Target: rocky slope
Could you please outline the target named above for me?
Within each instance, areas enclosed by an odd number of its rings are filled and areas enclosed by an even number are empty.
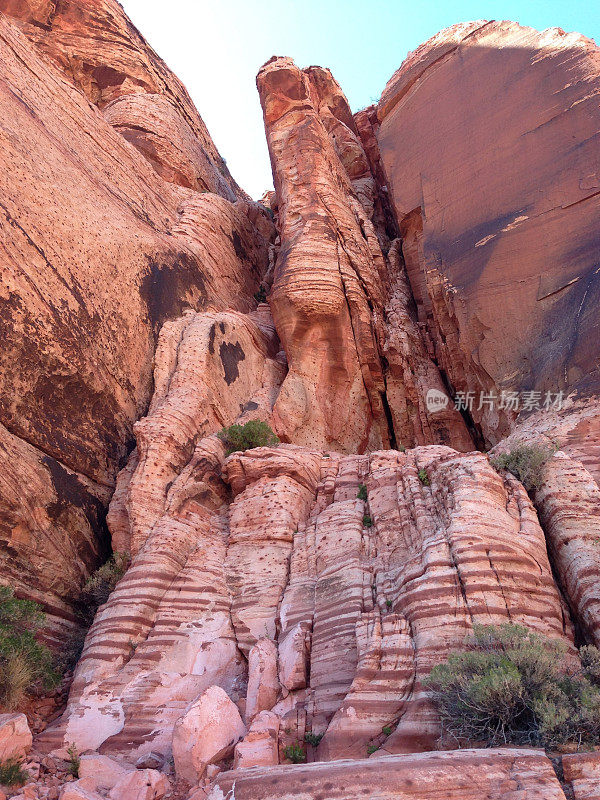
[[[353,114],[330,71],[273,57],[256,78],[276,185],[268,209],[247,199],[229,175],[188,95],[112,0],[61,1],[0,0],[3,184],[2,259],[5,343],[1,366],[0,579],[46,605],[55,632],[75,621],[71,606],[84,579],[106,549],[105,511],[114,550],[132,554],[132,565],[96,616],[76,669],[66,710],[35,742],[42,777],[23,797],[49,797],[55,790],[43,776],[74,746],[83,756],[79,780],[62,788],[62,800],[188,797],[192,800],[280,798],[487,798],[595,800],[597,755],[568,755],[554,765],[542,751],[523,749],[449,751],[424,679],[478,624],[518,623],[562,642],[573,658],[575,641],[600,643],[600,520],[596,237],[599,52],[589,40],[556,30],[540,33],[509,23],[471,23],[446,30],[411,54],[389,83],[378,106]],[[531,495],[512,474],[495,471],[484,449],[551,440],[560,446]],[[268,420],[283,444],[230,454],[216,434],[224,426],[253,419]],[[306,741],[307,765],[290,765],[290,748]],[[447,399],[474,393],[461,412]],[[502,393],[521,393],[519,406],[500,401]]]

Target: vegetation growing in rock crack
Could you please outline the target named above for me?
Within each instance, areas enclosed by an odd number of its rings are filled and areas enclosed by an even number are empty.
[[[388,726],[384,726],[382,729],[383,734],[386,736],[390,736],[392,732],[392,727]]]
[[[79,772],[81,764],[79,754],[75,745],[71,744],[67,749],[68,759],[68,765],[67,769],[70,775],[76,778],[79,778]]]
[[[265,286],[261,285],[256,293],[254,293],[254,298],[257,303],[265,303],[267,299],[267,292]]]
[[[234,452],[243,451],[259,447],[272,447],[277,445],[280,441],[267,423],[259,420],[252,420],[243,425],[235,424],[222,430],[217,435],[225,445],[228,456]]]
[[[372,519],[369,514],[365,514],[363,517],[363,526],[368,528],[372,527],[373,523]]]
[[[89,577],[82,590],[78,602],[78,613],[82,623],[89,627],[93,621],[98,608],[106,602],[119,581],[128,569],[131,559],[128,552],[115,552],[105,563]]]
[[[367,488],[365,484],[359,484],[359,488],[357,496],[357,499],[364,501],[366,501],[368,497]]]
[[[372,745],[368,745],[367,748],[367,752],[368,756],[373,754],[379,750],[379,746],[374,744]]]
[[[304,763],[306,759],[306,755],[303,746],[298,742],[292,744],[285,747],[284,752],[285,758],[296,764],[300,763]]]
[[[322,739],[324,734],[315,734],[311,732],[305,734],[304,741],[308,744],[314,747],[317,747]]]
[[[51,689],[59,683],[59,676],[53,666],[53,659],[50,650],[36,639],[36,635],[44,624],[45,616],[38,604],[32,601],[15,598],[13,590],[6,586],[0,586],[0,708],[10,711],[16,708],[26,694]]]
[[[422,468],[418,470],[418,476],[421,483],[425,486],[430,486],[430,480],[427,471],[423,468]]]
[[[489,746],[512,744],[554,747],[569,743],[592,745],[600,743],[600,652],[594,646],[581,649],[581,663],[576,669],[570,665],[566,646],[563,642],[536,634],[521,626],[507,624],[500,626],[475,626],[464,651],[451,654],[446,662],[435,667],[429,676],[428,685],[438,706],[445,732],[457,740],[484,742]]]
[[[21,786],[27,782],[29,778],[29,774],[23,769],[22,762],[16,758],[11,758],[0,762],[0,784],[8,787]]]
[[[510,472],[518,478],[529,493],[542,485],[543,468],[556,451],[556,447],[551,445],[521,444],[507,452],[498,454],[491,459],[491,464],[497,470],[505,470]]]

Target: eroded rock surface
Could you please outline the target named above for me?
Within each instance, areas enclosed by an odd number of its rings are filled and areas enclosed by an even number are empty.
[[[43,602],[59,636],[59,625],[74,621],[69,606],[89,573],[108,552],[103,517],[118,471],[131,446],[133,423],[146,411],[151,391],[152,366],[156,337],[164,320],[180,316],[184,309],[227,308],[245,312],[256,306],[252,296],[269,264],[269,239],[274,231],[265,211],[227,191],[231,200],[168,183],[109,125],[52,60],[43,56],[14,23],[15,17],[0,16],[1,73],[0,114],[2,119],[0,195],[2,353],[0,357],[0,571],[20,593]],[[40,5],[2,3],[0,8],[38,20],[23,27],[40,47],[77,71],[73,48],[102,51],[87,12],[115,6],[111,21],[121,20],[120,54],[139,39],[116,3],[85,5],[65,2],[49,30],[39,26]]]
[[[223,800],[233,789],[236,800],[314,800],[321,797],[324,789],[338,800],[354,800],[359,797],[369,800],[429,800],[437,795],[449,800],[564,800],[565,796],[555,775],[551,763],[542,751],[509,750],[471,750],[378,758],[367,761],[344,761],[288,767],[228,772],[219,777],[209,800]]]
[[[454,26],[438,34],[410,55],[388,83],[377,108],[380,127],[377,136],[390,194],[400,227],[407,270],[421,322],[431,338],[437,359],[456,392],[521,390],[598,392],[598,310],[600,283],[597,260],[600,184],[597,159],[600,113],[596,99],[600,79],[598,49],[587,37],[553,28],[541,33],[514,23],[481,21]],[[511,430],[512,410],[475,404],[472,417],[492,444]]]

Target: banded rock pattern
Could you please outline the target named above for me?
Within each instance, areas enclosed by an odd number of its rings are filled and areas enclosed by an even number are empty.
[[[437,716],[421,683],[432,667],[461,645],[474,623],[497,624],[512,620],[571,644],[572,632],[548,564],[544,537],[526,492],[512,476],[499,477],[482,453],[461,454],[442,445],[350,457],[287,445],[233,454],[222,467],[223,447],[215,436],[201,439],[190,462],[167,490],[163,515],[148,514],[148,536],[106,606],[99,613],[89,634],[63,722],[45,737],[49,746],[72,743],[132,759],[149,750],[169,754],[174,723],[208,686],[221,686],[251,722],[257,710],[277,715],[280,751],[309,732],[324,734],[316,752],[317,759],[364,758],[371,744],[393,754],[434,748],[440,732]],[[252,729],[237,758],[248,763],[250,744],[273,727],[266,719],[267,729]],[[154,478],[168,487],[172,475],[157,468]],[[356,497],[363,482],[369,495],[366,501]],[[429,486],[419,480],[418,470],[426,470]],[[278,659],[278,681],[271,655]],[[263,759],[263,747],[254,750]]]
[[[354,800],[359,797],[369,800],[429,800],[436,795],[448,800],[564,800],[565,796],[555,775],[550,761],[541,750],[500,749],[496,750],[470,750],[421,754],[417,756],[391,756],[363,761],[344,761],[288,767],[229,772],[219,776],[209,800],[223,800],[235,787],[235,800],[317,800],[325,789],[332,800]]]
[[[441,379],[424,346],[411,314],[399,258],[390,270],[379,241],[386,238],[376,181],[345,97],[329,71],[314,67],[301,71],[290,59],[278,58],[265,63],[257,77],[274,174],[281,245],[275,267],[270,306],[290,367],[275,407],[274,422],[283,439],[310,447],[329,447],[348,452],[362,452],[398,442],[412,444],[444,443],[467,451],[472,443],[460,416],[452,409],[431,421],[423,397],[428,388],[442,388]],[[385,357],[391,360],[392,397],[387,397]],[[386,343],[386,319],[392,331]],[[377,232],[373,220],[381,227]]]

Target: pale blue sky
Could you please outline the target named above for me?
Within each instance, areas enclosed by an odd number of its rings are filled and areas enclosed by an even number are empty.
[[[439,30],[454,23],[478,19],[509,19],[540,29],[557,26],[569,31],[578,31],[600,42],[600,0],[457,0],[453,3],[440,0],[274,0],[157,0],[121,0],[135,25],[185,84],[236,180],[255,198],[273,185],[254,78],[259,67],[274,54],[292,56],[301,67],[316,64],[331,68],[355,111],[378,99],[386,83],[408,53]]]

